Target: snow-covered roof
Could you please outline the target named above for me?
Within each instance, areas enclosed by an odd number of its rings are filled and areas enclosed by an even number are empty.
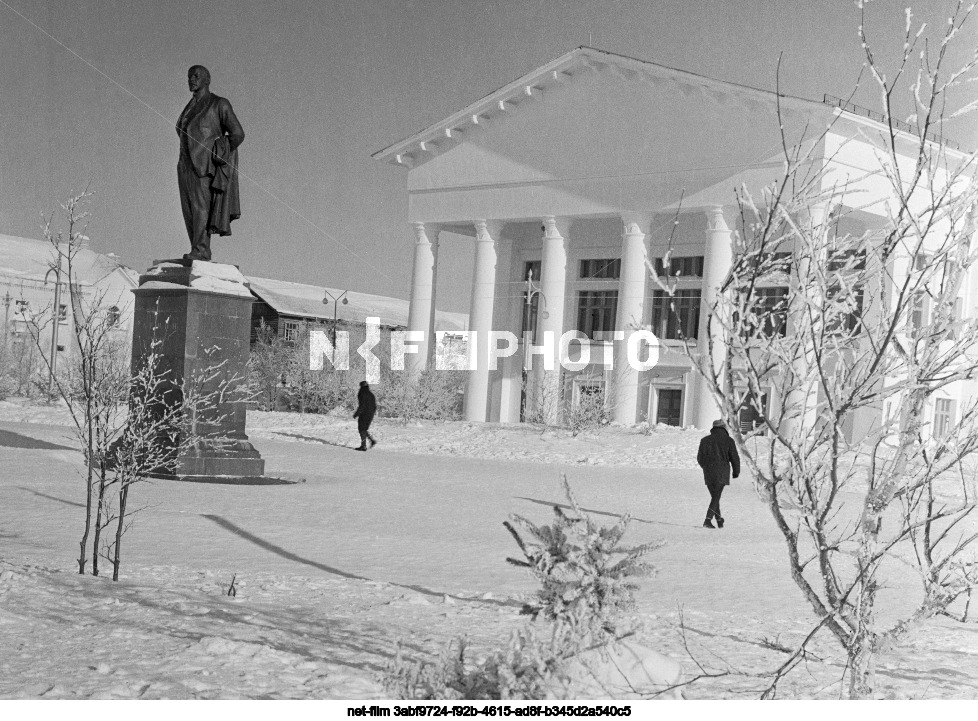
[[[14,284],[20,281],[43,282],[54,257],[54,250],[50,242],[0,234],[0,282],[7,284]],[[123,265],[113,257],[96,252],[86,247],[81,247],[78,251],[74,261],[76,276],[82,284],[91,285],[97,284],[116,271],[134,287],[138,286],[138,272]]]
[[[326,320],[333,320],[333,303],[323,304],[326,290],[336,299],[342,294],[343,290],[310,285],[287,281],[247,276],[252,293],[273,308],[281,315]],[[337,319],[350,322],[363,323],[367,317],[379,317],[381,325],[391,327],[407,327],[409,304],[407,300],[351,291],[347,291],[348,304],[339,303],[337,307]],[[467,314],[437,311],[434,330],[458,331],[467,329]]]

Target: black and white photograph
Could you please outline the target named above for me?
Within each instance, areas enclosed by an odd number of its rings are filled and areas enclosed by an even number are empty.
[[[778,713],[759,700],[795,700],[788,713],[815,713],[816,701],[978,701],[978,8],[956,0],[0,0],[0,715],[174,713],[158,701],[316,701],[295,711],[310,718],[405,715],[726,716],[731,706],[683,702],[753,701],[736,713]],[[259,712],[252,704],[179,706],[192,717]]]

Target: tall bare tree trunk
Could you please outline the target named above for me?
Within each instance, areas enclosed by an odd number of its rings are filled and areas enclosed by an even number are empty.
[[[113,559],[113,581],[118,581],[121,558],[121,545],[125,524],[127,499],[129,487],[129,483],[124,480],[120,481],[118,520],[115,539]]]
[[[103,525],[101,521],[104,510],[104,500],[106,484],[106,470],[104,461],[100,464],[99,475],[99,485],[97,501],[97,509],[95,519],[95,530],[93,544],[93,567],[92,576],[99,576],[98,558],[99,560],[99,547]]]
[[[850,646],[848,650],[848,661],[850,668],[850,676],[848,693],[849,699],[865,699],[870,698],[873,692],[875,677],[875,651],[870,634],[864,631]]]
[[[93,425],[91,421],[91,413],[89,409],[87,424],[87,436],[86,463],[87,467],[86,492],[86,516],[83,534],[80,540],[79,574],[84,575],[87,561],[86,557],[88,540],[91,530],[92,508],[92,492],[95,475],[93,460],[94,452]],[[95,553],[97,554],[97,547]]]

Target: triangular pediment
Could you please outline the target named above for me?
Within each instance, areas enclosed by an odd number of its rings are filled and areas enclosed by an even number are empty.
[[[533,218],[543,212],[601,216],[627,209],[662,208],[684,197],[695,197],[697,203],[731,202],[734,188],[745,182],[753,186],[774,181],[781,171],[782,126],[796,137],[813,120],[824,128],[833,110],[822,104],[741,86],[589,48],[579,48],[487,96],[450,117],[375,155],[377,159],[409,167],[408,183],[412,217],[443,221],[471,217]]]
[[[863,147],[859,153],[849,147],[832,159],[846,167],[868,153],[855,171],[861,177],[879,171],[872,150],[889,137],[890,129],[869,111],[835,98],[818,102],[735,84],[583,46],[527,74],[435,124],[375,154],[373,158],[408,168],[409,216],[413,222],[468,222],[473,218],[534,219],[542,215],[605,216],[626,212],[736,204],[734,193],[745,187],[751,194],[780,179],[784,171],[784,149],[800,144],[812,148],[811,162],[832,162],[823,155],[826,139],[833,135]],[[895,123],[893,129],[911,146],[917,140],[913,132]],[[945,148],[950,156],[963,153]]]
[[[587,47],[580,47],[529,73],[473,103],[465,108],[417,133],[374,154],[375,159],[410,168],[414,168],[484,132],[501,124],[509,124],[543,106],[553,105],[554,99],[584,84],[596,89],[603,87],[614,94],[623,92],[637,95],[676,94],[685,99],[722,106],[727,105],[755,112],[775,109],[779,99],[784,113],[810,112],[825,108],[820,103],[783,95],[779,97],[772,92],[718,80],[657,64]]]

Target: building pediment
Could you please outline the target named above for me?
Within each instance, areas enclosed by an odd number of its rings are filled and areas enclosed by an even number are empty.
[[[647,210],[666,207],[684,197],[695,197],[701,205],[731,202],[733,189],[746,183],[752,188],[775,181],[781,172],[782,127],[793,142],[812,124],[824,128],[833,116],[833,109],[821,103],[776,94],[590,48],[581,47],[528,74],[424,130],[374,155],[376,159],[408,167],[410,219],[443,222],[483,217],[530,219],[546,215],[604,216],[624,210]]]
[[[375,159],[409,168],[416,167],[500,123],[510,121],[531,111],[539,105],[547,105],[564,90],[590,80],[597,80],[594,86],[611,86],[617,93],[647,95],[670,90],[688,99],[754,111],[774,111],[779,97],[772,92],[714,79],[650,62],[586,47],[579,47],[499,89],[452,115],[397,143],[374,154]],[[779,100],[785,113],[824,111],[823,104],[794,97],[782,95]]]

